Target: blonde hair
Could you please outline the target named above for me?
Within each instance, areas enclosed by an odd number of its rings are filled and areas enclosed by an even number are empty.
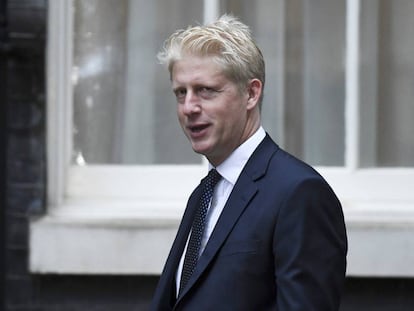
[[[162,50],[158,55],[158,59],[161,64],[167,65],[171,76],[174,63],[187,55],[206,57],[212,57],[222,68],[225,75],[242,89],[244,89],[249,81],[254,78],[258,79],[262,82],[262,98],[265,79],[265,65],[262,53],[253,40],[249,27],[242,23],[235,17],[231,15],[224,15],[216,21],[210,24],[199,26],[190,26],[186,29],[177,31],[170,36],[165,42]]]

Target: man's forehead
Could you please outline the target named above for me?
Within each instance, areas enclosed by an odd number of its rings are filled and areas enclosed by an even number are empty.
[[[189,58],[184,58],[176,61],[172,67],[171,76],[172,83],[204,82],[208,82],[210,80],[224,79],[224,73],[221,67],[210,57],[193,57]]]

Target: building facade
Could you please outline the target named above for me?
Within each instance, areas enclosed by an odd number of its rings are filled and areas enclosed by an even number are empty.
[[[140,1],[2,0],[0,8],[0,95],[2,123],[1,156],[2,288],[2,310],[146,310],[177,226],[187,194],[202,175],[205,164],[202,159],[193,155],[178,131],[166,72],[156,64],[155,55],[171,30],[199,21],[208,21],[221,13],[230,11],[243,17],[263,44],[268,70],[268,85],[273,85],[266,94],[265,125],[285,148],[318,167],[337,190],[344,206],[350,242],[349,271],[341,310],[411,310],[413,306],[414,270],[411,264],[413,257],[414,202],[412,191],[414,158],[412,89],[414,60],[411,17],[414,7],[410,1],[281,1],[264,1],[253,4],[248,1]],[[183,180],[169,193],[173,176],[182,176]],[[167,189],[161,198],[154,189]]]

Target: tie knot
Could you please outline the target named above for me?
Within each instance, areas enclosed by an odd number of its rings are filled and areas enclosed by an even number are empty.
[[[205,180],[205,182],[206,186],[210,188],[214,188],[215,186],[221,178],[221,176],[217,171],[216,169],[211,169],[208,174]]]

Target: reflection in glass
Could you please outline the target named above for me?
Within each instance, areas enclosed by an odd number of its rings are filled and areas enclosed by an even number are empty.
[[[172,30],[202,21],[202,3],[189,0],[150,1],[134,0],[113,1],[109,0],[76,0],[74,4],[74,104],[73,163],[80,165],[91,163],[155,164],[172,163],[201,163],[201,157],[193,153],[179,126],[175,111],[175,100],[171,90],[167,69],[157,63],[156,55],[165,40]]]
[[[284,0],[242,1],[227,0],[222,7],[223,12],[232,12],[252,26],[253,33],[264,54],[266,62],[266,85],[262,116],[264,125],[280,145],[297,156],[314,165],[344,166],[345,138],[344,118],[345,90],[344,62],[345,56],[345,20],[346,6],[345,0],[338,1],[324,0],[315,1],[307,0]]]
[[[156,63],[156,55],[165,39],[173,30],[202,21],[202,1],[181,0],[165,1],[149,1],[76,0],[75,4],[74,77],[74,162],[80,165],[95,163],[151,164],[176,163],[188,164],[201,162],[201,157],[193,153],[176,120],[175,105],[166,69]],[[220,2],[221,14],[230,12],[238,16],[252,28],[253,34],[263,52],[266,62],[266,84],[262,115],[265,128],[283,147],[314,165],[344,165],[344,102],[345,0],[338,1],[320,0],[316,3],[309,0],[266,0],[260,1],[229,0]]]
[[[362,167],[379,167],[414,166],[414,27],[414,19],[412,18],[414,10],[414,2],[407,0],[398,1],[362,1],[361,58],[361,70],[360,104],[361,126],[360,155]]]

